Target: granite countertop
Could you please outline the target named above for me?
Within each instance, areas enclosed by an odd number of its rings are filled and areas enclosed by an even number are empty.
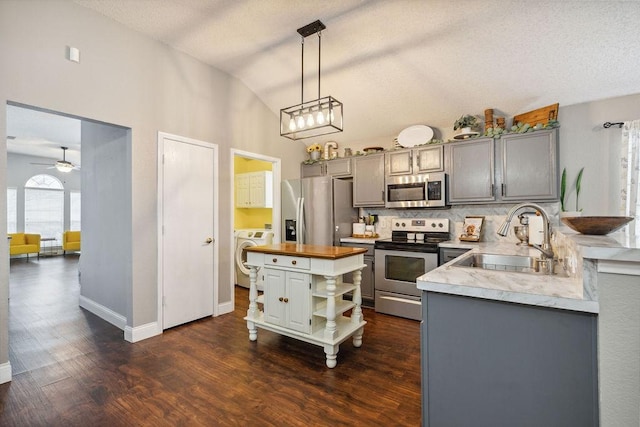
[[[458,267],[452,265],[455,260],[425,274],[417,279],[418,288],[423,290],[532,305],[594,313],[599,313],[599,302],[590,296],[595,294],[589,290],[583,280],[581,264],[581,259],[607,260],[629,262],[640,262],[640,238],[622,233],[615,233],[605,236],[590,236],[576,233],[566,228],[561,228],[559,235],[576,247],[580,261],[578,272],[571,277],[556,275],[552,276],[533,274],[487,270],[478,268]],[[464,242],[453,240],[439,244],[441,247],[460,248],[470,248],[471,252],[531,256],[540,256],[536,248],[519,246],[513,243],[495,242]]]
[[[622,232],[609,234],[604,236],[584,235],[576,232],[568,228],[564,227],[558,230],[578,245],[580,249],[582,257],[587,259],[621,261],[640,262],[640,236],[632,236]]]
[[[383,237],[370,238],[348,237],[342,237],[344,238],[340,238],[340,242],[343,243],[354,243],[365,244],[369,244],[373,245],[377,239],[378,240],[379,240]]]
[[[547,275],[488,270],[477,268],[461,267],[453,266],[454,260],[417,278],[417,287],[423,290],[502,301],[555,308],[594,313],[598,313],[598,302],[584,299],[583,294],[583,285],[581,277],[567,277],[560,275]],[[475,243],[471,253],[484,253],[529,256],[538,256],[539,252],[534,248],[518,246],[512,243]],[[469,247],[456,244],[449,247]]]
[[[254,252],[278,255],[295,256],[311,258],[338,259],[360,254],[367,253],[367,248],[359,248],[335,246],[312,245],[289,243],[282,243],[270,245],[248,247],[244,249],[248,252]]]

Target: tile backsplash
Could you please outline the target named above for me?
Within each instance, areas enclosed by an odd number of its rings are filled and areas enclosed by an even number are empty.
[[[378,221],[376,225],[376,232],[382,237],[387,237],[391,235],[391,221],[392,217],[413,218],[449,218],[451,225],[451,238],[455,239],[462,234],[463,224],[466,216],[484,216],[483,230],[481,236],[481,241],[490,242],[502,241],[515,243],[519,242],[513,231],[513,226],[520,225],[517,216],[512,220],[510,233],[505,237],[499,236],[496,232],[500,225],[504,220],[508,212],[515,204],[499,204],[495,205],[464,205],[454,206],[449,209],[390,209],[360,208],[360,216],[369,214],[378,215]],[[558,226],[559,203],[538,203],[547,213],[554,228]]]

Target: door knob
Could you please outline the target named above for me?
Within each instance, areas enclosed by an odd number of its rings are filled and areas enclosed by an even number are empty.
[[[211,238],[207,238],[205,241],[205,243],[209,244],[213,242],[213,239]]]

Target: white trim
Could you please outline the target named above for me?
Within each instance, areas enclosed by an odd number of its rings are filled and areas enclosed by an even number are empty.
[[[157,273],[158,278],[157,285],[157,328],[163,332],[163,276],[162,272],[163,258],[163,231],[163,192],[164,170],[163,165],[164,139],[170,139],[185,143],[211,148],[213,151],[213,165],[214,171],[219,171],[219,146],[216,144],[176,135],[164,132],[158,132],[157,149],[157,227],[158,244],[157,247],[158,254]],[[214,218],[213,231],[214,240],[213,245],[213,266],[219,266],[219,251],[220,239],[216,238],[219,234],[219,173],[214,173],[213,192],[214,190],[213,205]],[[219,271],[213,276],[213,316],[219,316],[221,310],[218,306],[219,280]],[[134,333],[132,330],[132,337]]]
[[[219,309],[219,315],[231,313],[234,311],[234,302],[232,301],[228,301],[228,302],[220,304]]]
[[[159,335],[163,333],[162,329],[157,322],[152,322],[136,327],[125,326],[124,330],[124,339],[129,342],[134,343],[146,339]]]
[[[6,362],[2,364],[0,364],[0,384],[3,384],[11,381],[12,379],[12,370],[10,362]]]
[[[606,260],[598,260],[597,265],[597,271],[600,273],[607,273],[627,275],[640,276],[640,264],[633,262],[616,261]]]
[[[79,306],[122,330],[126,327],[126,318],[118,313],[86,297],[81,295],[79,298]]]
[[[231,218],[230,237],[229,253],[232,266],[235,270],[235,245],[234,226],[233,221],[235,220],[234,216],[235,204],[234,196],[235,170],[235,156],[264,161],[272,163],[273,191],[272,228],[274,235],[273,243],[281,243],[281,237],[281,159],[273,157],[232,148],[230,151],[230,174],[229,179],[230,185],[229,208],[230,206],[229,218]],[[231,308],[226,313],[233,311],[235,307],[234,278],[233,269],[230,273],[230,282]]]

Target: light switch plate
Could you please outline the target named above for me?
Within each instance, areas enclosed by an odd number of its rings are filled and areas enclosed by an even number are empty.
[[[79,63],[80,61],[80,52],[78,48],[74,47],[68,46],[67,51],[67,59],[73,62]]]

